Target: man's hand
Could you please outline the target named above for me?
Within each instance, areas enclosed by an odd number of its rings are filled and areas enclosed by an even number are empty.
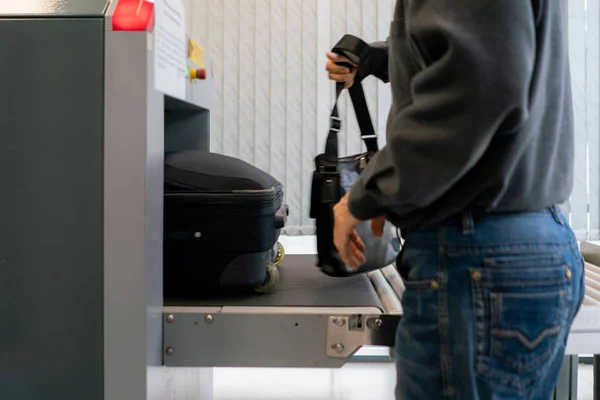
[[[365,245],[356,232],[355,228],[361,221],[355,218],[350,212],[348,206],[348,193],[334,206],[334,243],[344,264],[349,267],[357,270],[365,261],[363,253],[365,249]]]
[[[345,82],[344,88],[347,89],[353,85],[357,72],[358,68],[356,64],[352,63],[349,59],[345,57],[331,52],[326,53],[328,60],[326,65],[326,69],[329,74],[329,78],[337,82]],[[349,68],[337,65],[335,64],[343,62],[353,65],[353,68]]]

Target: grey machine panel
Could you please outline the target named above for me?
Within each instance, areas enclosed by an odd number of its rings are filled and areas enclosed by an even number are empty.
[[[229,367],[312,367],[333,368],[340,367],[363,345],[392,346],[399,315],[384,315],[384,306],[369,276],[365,274],[348,278],[335,278],[324,275],[316,268],[314,255],[291,255],[286,257],[280,265],[280,281],[274,291],[268,294],[225,295],[165,302],[163,311],[164,325],[164,362],[166,366],[183,367],[204,367],[208,366]]]
[[[66,17],[70,16],[89,17],[93,16],[98,17],[102,16],[107,8],[110,0],[2,0],[0,3],[0,18],[8,16],[16,16],[20,17],[27,16],[39,18],[40,17]]]
[[[173,152],[186,150],[209,151],[210,111],[165,95],[164,116],[164,125],[165,131],[164,144],[166,152]]]
[[[103,236],[102,232],[103,150],[103,18],[69,19],[0,19],[0,87],[3,94],[0,98],[0,321],[0,399],[95,400],[103,397]]]
[[[210,78],[205,80],[200,80],[187,84],[185,101],[166,95],[164,97],[164,152],[171,152],[188,150],[205,151],[210,151],[210,110],[212,103],[213,82]],[[210,66],[210,58],[205,54],[205,64]],[[193,63],[188,60],[188,67],[194,67]]]
[[[166,366],[183,367],[213,366],[222,367],[293,367],[338,368],[347,362],[348,358],[363,345],[393,346],[395,332],[399,317],[381,314],[378,309],[346,307],[339,307],[327,309],[271,308],[256,307],[252,309],[234,308],[228,311],[227,307],[219,309],[184,307],[166,307],[164,330],[164,357]]]

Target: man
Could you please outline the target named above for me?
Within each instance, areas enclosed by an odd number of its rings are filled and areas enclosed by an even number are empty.
[[[327,68],[331,79],[350,84],[371,74],[391,83],[393,101],[387,125],[387,144],[372,159],[353,188],[335,207],[335,243],[345,264],[356,267],[362,262],[363,243],[352,233],[360,220],[372,220],[373,231],[380,234],[384,217],[402,229],[405,243],[397,264],[406,286],[403,302],[404,313],[396,337],[397,399],[550,399],[564,358],[566,337],[584,294],[582,259],[572,230],[556,205],[568,200],[573,181],[573,122],[567,41],[567,0],[398,0],[387,44],[376,44],[370,60],[351,70],[334,64],[348,60],[330,53]]]

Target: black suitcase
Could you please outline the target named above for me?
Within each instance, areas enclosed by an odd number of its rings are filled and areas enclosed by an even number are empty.
[[[241,160],[220,154],[192,151],[167,154],[165,158],[164,217],[164,251],[163,262],[165,299],[171,299],[201,296],[213,292],[251,290],[266,292],[272,289],[278,281],[277,265],[283,257],[283,248],[278,242],[280,231],[285,225],[289,209],[283,203],[283,186],[267,173]]]

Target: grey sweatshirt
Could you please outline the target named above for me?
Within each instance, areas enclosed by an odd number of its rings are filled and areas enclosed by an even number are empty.
[[[566,201],[572,189],[573,177],[574,136],[568,49],[566,0],[398,0],[388,41],[376,51],[360,73],[363,77],[372,74],[391,83],[393,101],[387,125],[387,144],[372,159],[350,192],[349,207],[352,214],[363,221],[384,214],[397,226],[410,229],[435,224],[470,207],[486,212],[523,211],[536,210]]]

